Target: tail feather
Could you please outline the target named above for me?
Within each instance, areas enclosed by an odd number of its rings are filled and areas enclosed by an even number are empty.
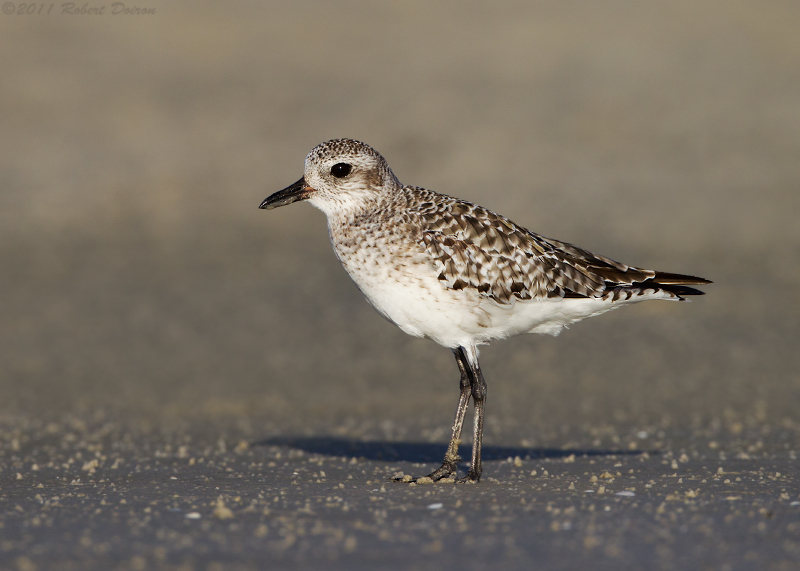
[[[706,279],[693,276],[678,274],[663,272],[656,272],[654,277],[650,279],[655,283],[663,286],[676,285],[700,285],[714,283],[711,281]]]
[[[701,285],[714,283],[709,280],[693,276],[663,272],[656,272],[655,276],[646,282],[650,282],[663,290],[674,294],[680,297],[696,295],[703,295],[706,293],[689,285]]]

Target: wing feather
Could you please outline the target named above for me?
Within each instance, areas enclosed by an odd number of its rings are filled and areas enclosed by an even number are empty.
[[[450,289],[472,289],[502,305],[511,304],[517,300],[544,299],[555,297],[609,297],[614,300],[626,299],[645,290],[664,290],[678,298],[684,295],[697,295],[703,293],[686,285],[712,283],[701,278],[653,271],[629,266],[564,242],[550,239],[526,230],[504,217],[474,204],[414,187],[407,187],[413,192],[425,195],[424,209],[410,208],[410,215],[421,230],[417,242],[433,261],[443,285]]]

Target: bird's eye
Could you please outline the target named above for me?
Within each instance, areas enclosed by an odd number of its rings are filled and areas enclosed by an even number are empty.
[[[342,178],[347,176],[351,172],[352,166],[346,163],[337,163],[331,167],[330,171],[333,176],[337,178]]]

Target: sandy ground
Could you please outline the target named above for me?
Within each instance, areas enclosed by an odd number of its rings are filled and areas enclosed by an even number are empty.
[[[524,2],[410,4],[307,2],[290,4],[154,2],[155,14],[65,14],[62,3],[33,15],[21,2],[4,3],[0,17],[0,319],[0,569],[487,569],[796,569],[800,564],[800,491],[798,485],[800,378],[800,223],[800,6],[793,2]],[[364,140],[384,154],[401,181],[479,202],[536,231],[636,265],[712,278],[707,295],[690,304],[650,303],[578,324],[557,338],[519,337],[482,349],[482,365],[489,384],[483,481],[478,486],[403,486],[387,481],[396,474],[429,472],[443,454],[458,395],[457,370],[449,350],[403,334],[370,308],[333,258],[322,214],[305,203],[266,213],[256,208],[264,197],[300,178],[304,155],[321,140],[345,136]]]

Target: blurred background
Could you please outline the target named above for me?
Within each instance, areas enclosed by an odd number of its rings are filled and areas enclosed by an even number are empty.
[[[144,423],[159,430],[239,430],[260,438],[282,433],[446,440],[458,395],[458,372],[449,350],[406,335],[375,313],[352,284],[330,250],[324,216],[306,203],[268,212],[257,209],[261,199],[299,179],[307,151],[324,140],[341,137],[362,139],[384,155],[401,181],[481,203],[534,231],[646,268],[699,275],[716,282],[690,304],[647,303],[576,325],[557,338],[524,335],[482,349],[482,366],[490,387],[485,441],[497,445],[555,445],[644,428],[679,434],[686,426],[792,430],[800,401],[800,263],[800,4],[790,1],[710,2],[312,2],[154,2],[137,4],[152,15],[67,15],[58,2],[49,15],[9,14],[23,4],[5,3],[0,18],[0,324],[0,417],[8,428],[69,418]]]

